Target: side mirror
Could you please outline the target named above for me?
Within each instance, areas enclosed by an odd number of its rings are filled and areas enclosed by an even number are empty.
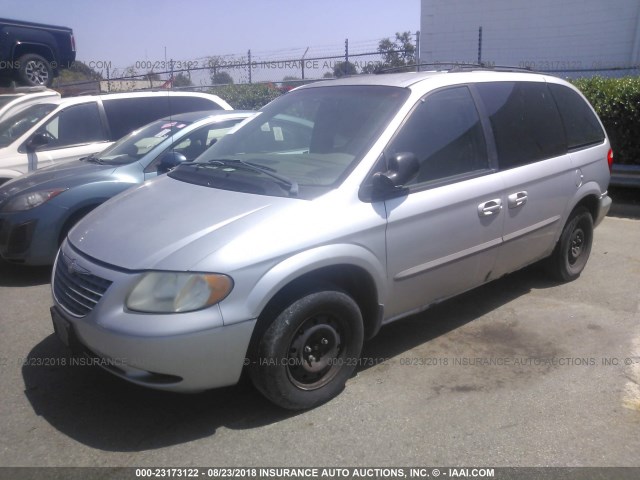
[[[50,138],[47,134],[41,133],[36,133],[31,136],[29,140],[26,142],[25,146],[28,153],[33,153],[41,147],[46,146],[49,142]]]
[[[183,162],[184,162],[188,159],[183,154],[172,150],[172,151],[167,152],[161,157],[157,166],[157,174],[160,175],[168,172]]]
[[[388,160],[388,170],[385,172],[378,172],[373,177],[373,185],[375,190],[381,193],[392,191],[402,190],[404,185],[413,179],[418,174],[419,168],[419,164],[415,155],[410,152],[401,152],[396,154]]]

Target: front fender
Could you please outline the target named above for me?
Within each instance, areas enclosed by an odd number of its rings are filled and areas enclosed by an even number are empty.
[[[376,287],[378,299],[384,299],[387,293],[386,284],[386,267],[373,252],[359,245],[351,244],[334,244],[316,247],[290,256],[275,264],[264,273],[249,291],[244,290],[239,282],[231,295],[220,304],[225,325],[231,324],[258,317],[271,299],[286,286],[291,284],[302,276],[326,267],[339,266],[350,266],[359,267],[371,276]]]

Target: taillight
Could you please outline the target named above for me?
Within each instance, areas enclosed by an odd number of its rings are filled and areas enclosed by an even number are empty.
[[[612,169],[613,161],[613,152],[611,148],[608,152],[607,156],[607,160],[610,173],[611,173]]]
[[[74,53],[76,50],[75,39],[73,34],[70,35],[71,45],[71,49]]]

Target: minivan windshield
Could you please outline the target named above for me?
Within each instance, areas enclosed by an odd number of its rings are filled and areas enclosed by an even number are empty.
[[[5,119],[0,122],[0,148],[8,146],[25,133],[57,107],[55,104],[40,103],[30,106]]]
[[[90,157],[89,160],[97,163],[101,163],[119,165],[129,164],[139,160],[151,150],[162,142],[170,138],[175,134],[191,124],[191,122],[181,121],[173,121],[165,119],[153,122],[135,131],[124,137],[103,151]]]
[[[397,87],[364,85],[347,86],[338,85],[306,88],[285,94],[264,107],[257,116],[236,131],[231,132],[199,157],[195,162],[184,163],[169,174],[172,178],[211,187],[267,195],[312,198],[338,186],[364,155],[409,95],[409,90]]]

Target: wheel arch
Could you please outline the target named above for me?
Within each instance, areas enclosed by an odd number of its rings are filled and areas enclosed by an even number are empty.
[[[85,216],[104,202],[94,202],[82,205],[72,211],[71,210],[62,223],[60,229],[58,233],[58,244],[60,245],[64,240],[70,229],[79,221]]]
[[[23,56],[29,54],[33,54],[38,55],[46,59],[50,64],[55,61],[56,57],[53,51],[48,45],[36,43],[20,43],[15,46],[14,53],[14,58],[18,59]],[[57,69],[51,66],[54,71]]]
[[[306,294],[324,289],[334,288],[351,296],[358,306],[362,314],[365,339],[370,338],[376,334],[381,324],[383,309],[381,303],[384,294],[381,284],[380,271],[376,271],[361,264],[346,261],[338,262],[334,258],[334,263],[326,265],[316,265],[297,274],[292,274],[285,277],[263,298],[256,325],[253,331],[248,350],[248,357],[252,354],[257,343],[277,315],[293,300]],[[253,292],[261,290],[257,287]]]
[[[559,228],[555,238],[556,243],[559,240],[562,230],[575,210],[580,207],[585,207],[591,215],[594,222],[594,224],[597,218],[600,199],[602,192],[599,186],[596,182],[590,182],[585,184],[577,190],[572,200],[568,205],[562,220],[561,228]]]

